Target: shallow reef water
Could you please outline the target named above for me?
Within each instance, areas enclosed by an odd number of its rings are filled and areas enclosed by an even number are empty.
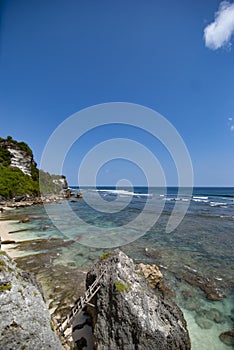
[[[87,204],[84,199],[68,202],[72,215],[64,209],[62,203],[49,204],[53,220],[49,219],[45,208],[41,205],[9,211],[2,214],[2,218],[9,220],[12,231],[21,231],[12,233],[12,240],[23,241],[12,248],[20,264],[35,272],[42,282],[48,296],[50,307],[54,310],[59,307],[59,297],[66,302],[67,308],[83,292],[85,273],[89,267],[106,249],[96,246],[80,244],[89,235],[89,242],[96,239],[95,228],[105,227],[110,228],[110,232],[134,220],[145,207],[147,201],[153,199],[151,203],[156,203],[155,212],[153,204],[147,207],[146,220],[157,214],[159,204],[163,202],[163,210],[158,220],[148,231],[144,232],[144,219],[138,228],[144,233],[135,240],[133,234],[125,229],[124,233],[127,237],[126,244],[120,245],[122,250],[137,262],[157,264],[163,273],[169,291],[182,310],[188,325],[193,350],[221,350],[230,349],[232,345],[227,345],[229,340],[224,343],[224,337],[219,337],[221,333],[233,330],[234,314],[234,202],[234,189],[196,188],[190,197],[186,197],[186,192],[179,198],[177,188],[169,188],[166,194],[161,193],[159,189],[136,188],[132,194],[125,188],[119,193],[110,188],[102,188],[101,192],[96,191],[92,202],[96,209]],[[187,203],[189,200],[189,208],[182,222],[170,233],[166,233],[166,226],[176,202]],[[106,200],[107,204],[119,199],[121,211],[113,213],[104,212],[103,207],[98,212],[98,198]],[[79,227],[73,219],[73,215],[80,216]],[[82,193],[88,192],[91,198],[94,189],[83,189]],[[29,222],[19,224],[19,220],[25,217],[29,218]],[[129,202],[124,208],[126,197],[131,195]],[[60,224],[57,230],[56,220]],[[115,245],[119,241],[115,236]],[[89,232],[90,225],[94,228]],[[120,243],[124,241],[121,236]]]

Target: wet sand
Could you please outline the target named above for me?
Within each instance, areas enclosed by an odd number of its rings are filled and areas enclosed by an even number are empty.
[[[0,220],[0,236],[2,241],[9,240],[13,239],[12,238],[10,234],[8,232],[10,231],[9,226],[9,225],[8,221],[2,220]]]
[[[11,226],[9,222],[10,221],[0,219],[0,232],[1,242],[8,241],[12,241],[12,240],[16,241],[14,237],[10,234],[9,233],[11,230]],[[18,251],[14,249],[16,245],[15,243],[11,244],[1,244],[1,250],[6,252],[10,257],[14,259],[15,258],[18,256],[17,252]]]

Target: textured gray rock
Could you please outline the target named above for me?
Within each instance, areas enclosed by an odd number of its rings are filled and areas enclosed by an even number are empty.
[[[48,349],[57,350],[61,349],[60,341],[51,328],[50,315],[44,302],[41,289],[39,283],[34,279],[32,275],[17,268],[16,265],[4,252],[0,251],[0,350],[20,349],[39,350],[46,350]]]
[[[134,264],[132,260],[119,250],[115,250],[109,254],[104,255],[101,259],[94,264],[87,276],[87,288],[106,268],[106,271],[101,281],[101,287],[92,302],[96,305],[95,309],[90,306],[89,311],[93,320],[95,349],[106,350],[147,350],[190,349],[190,341],[183,314],[176,304],[172,301],[155,294],[148,284],[139,266]]]

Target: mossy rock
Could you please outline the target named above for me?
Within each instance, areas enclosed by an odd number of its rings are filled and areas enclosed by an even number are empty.
[[[111,252],[110,251],[103,253],[103,255],[99,258],[102,260],[103,260],[107,259],[110,255]]]
[[[10,282],[6,282],[0,285],[0,292],[3,291],[10,291],[12,288],[12,286]]]
[[[121,292],[125,292],[129,290],[130,288],[130,284],[125,284],[120,282],[116,280],[114,283],[117,291],[121,293]]]

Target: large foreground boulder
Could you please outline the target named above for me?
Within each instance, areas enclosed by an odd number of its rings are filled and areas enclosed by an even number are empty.
[[[18,349],[41,350],[61,350],[61,345],[59,339],[52,330],[53,327],[50,320],[50,315],[43,298],[40,286],[31,274],[17,268],[15,263],[0,249],[0,350]]]
[[[88,311],[91,315],[93,324],[95,349],[102,350],[161,350],[178,349],[185,350],[190,349],[190,340],[186,326],[186,322],[181,311],[177,305],[171,300],[166,299],[156,294],[147,282],[140,267],[137,265],[121,251],[117,249],[109,254],[103,255],[93,266],[87,276],[87,287],[89,287],[102,272],[105,271],[100,283],[101,287],[92,301],[95,305],[95,308],[89,307]]]

